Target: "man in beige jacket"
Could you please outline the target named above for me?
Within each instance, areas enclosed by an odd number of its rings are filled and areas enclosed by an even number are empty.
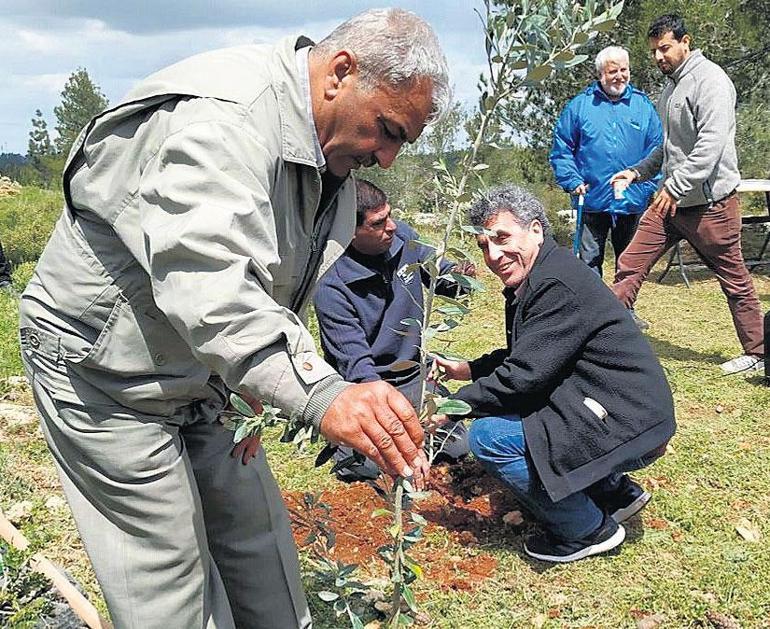
[[[229,456],[233,436],[216,421],[230,390],[240,391],[317,427],[328,440],[356,448],[393,474],[421,476],[427,466],[421,447],[423,433],[409,401],[386,383],[348,384],[317,353],[302,318],[316,280],[346,248],[355,227],[355,193],[349,170],[370,165],[390,166],[404,142],[417,140],[426,123],[446,109],[449,98],[446,62],[431,27],[408,11],[371,10],[346,22],[315,47],[307,38],[284,39],[276,46],[245,46],[200,54],[161,71],[139,84],[120,104],[93,118],[74,145],[62,178],[66,205],[21,302],[21,348],[49,447],[116,627],[238,627],[283,629],[311,626],[286,510],[261,448],[247,466]]]

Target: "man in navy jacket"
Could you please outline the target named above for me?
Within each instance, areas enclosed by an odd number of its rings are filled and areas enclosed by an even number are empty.
[[[616,195],[610,185],[610,179],[620,164],[625,168],[648,155],[663,142],[661,123],[654,106],[645,94],[631,85],[628,52],[621,47],[611,46],[599,52],[595,61],[598,80],[574,97],[563,110],[555,129],[550,160],[557,183],[567,192],[574,195],[585,195],[583,232],[580,247],[580,257],[601,276],[607,237],[610,230],[616,261],[633,236],[640,217],[657,187],[659,176],[618,191]]]
[[[371,382],[383,379],[399,389],[416,408],[420,401],[421,389],[419,366],[394,370],[391,366],[404,361],[420,362],[418,327],[402,324],[405,319],[423,320],[423,286],[430,282],[427,273],[415,270],[412,266],[425,260],[435,251],[417,242],[418,234],[409,226],[391,218],[391,209],[385,193],[370,181],[356,179],[357,225],[352,243],[320,281],[314,300],[325,359],[349,382]],[[461,422],[452,422],[433,441],[444,444],[435,460],[456,460],[468,453],[466,429]],[[361,480],[378,477],[380,469],[368,460],[340,471],[337,476],[344,480]],[[436,289],[439,294],[455,296],[459,288],[455,282],[439,280]],[[351,449],[339,447],[334,457],[337,462],[352,454]],[[466,274],[475,274],[474,265],[463,265],[458,269]],[[443,275],[456,265],[445,261],[440,269]]]
[[[610,550],[623,542],[626,533],[620,523],[638,512],[651,497],[623,472],[642,468],[660,456],[675,430],[673,399],[663,371],[647,341],[601,279],[554,241],[541,203],[529,193],[512,185],[491,190],[471,208],[470,223],[485,230],[477,238],[487,265],[505,285],[507,346],[468,363],[436,359],[450,378],[474,381],[451,396],[470,404],[474,419],[469,432],[470,449],[486,469],[501,479],[542,524],[545,533],[527,539],[524,551],[542,561],[567,562]]]

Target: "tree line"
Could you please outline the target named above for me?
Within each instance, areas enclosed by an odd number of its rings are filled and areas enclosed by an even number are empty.
[[[55,187],[59,185],[59,180],[68,154],[80,131],[92,117],[103,111],[109,103],[97,84],[91,78],[85,68],[79,68],[69,76],[61,94],[61,103],[54,108],[56,137],[52,140],[45,117],[40,109],[35,110],[31,123],[26,161],[6,168],[8,175],[25,185],[37,185],[43,187]]]

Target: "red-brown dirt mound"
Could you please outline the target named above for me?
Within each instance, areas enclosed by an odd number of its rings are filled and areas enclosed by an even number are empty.
[[[503,521],[503,516],[519,508],[501,483],[487,475],[474,460],[450,466],[437,466],[432,469],[428,497],[416,503],[414,507],[429,523],[425,530],[425,538],[409,552],[422,565],[427,580],[445,589],[470,590],[492,575],[497,567],[497,560],[489,554],[474,547],[490,537],[501,536],[508,527]],[[323,492],[320,500],[330,507],[336,539],[333,557],[346,563],[356,563],[364,566],[380,559],[376,550],[390,541],[387,531],[389,524],[388,516],[371,517],[373,510],[387,506],[382,498],[366,483],[355,483],[346,485],[341,483],[336,489]],[[290,508],[298,508],[302,499],[301,492],[288,492],[284,496]],[[308,532],[306,528],[294,523],[294,538],[301,547]],[[461,552],[446,541],[447,535],[454,544],[473,550]]]

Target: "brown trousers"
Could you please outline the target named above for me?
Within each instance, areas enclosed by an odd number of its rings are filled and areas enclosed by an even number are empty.
[[[741,246],[741,218],[738,195],[732,194],[710,206],[706,205],[679,208],[675,216],[662,219],[648,211],[644,213],[632,241],[620,257],[614,284],[611,288],[619,300],[628,308],[632,308],[642,284],[656,262],[680,240],[685,239],[697,252],[704,262],[716,275],[728,302],[737,334],[745,353],[749,354],[764,355],[762,312],[753,283],[743,258]]]

